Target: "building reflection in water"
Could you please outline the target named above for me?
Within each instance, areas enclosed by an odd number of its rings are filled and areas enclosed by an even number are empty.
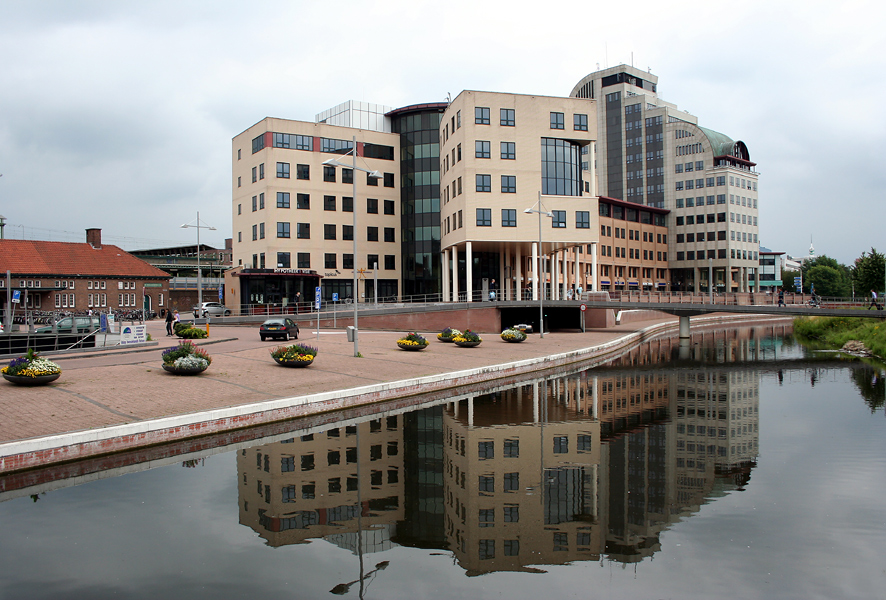
[[[697,511],[702,504],[747,484],[758,455],[759,371],[732,367],[728,363],[754,360],[765,347],[756,341],[753,328],[725,333],[709,347],[682,346],[678,340],[660,340],[641,346],[609,366],[543,380],[411,412],[336,428],[241,451],[238,457],[240,522],[256,530],[272,547],[321,538],[360,555],[386,550],[395,544],[450,550],[469,576],[496,571],[534,571],[546,565],[605,558],[625,563],[637,562],[658,551],[660,531]],[[687,354],[702,363],[680,366]],[[670,368],[650,368],[676,359]]]

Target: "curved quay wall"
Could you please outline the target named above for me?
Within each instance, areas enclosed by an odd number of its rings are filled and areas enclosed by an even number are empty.
[[[678,327],[676,321],[655,324],[600,345],[548,356],[460,371],[256,403],[114,426],[0,444],[0,474],[4,474],[133,450],[304,417],[385,403],[387,411],[426,404],[415,400],[417,395],[432,401],[459,396],[459,389],[501,379],[516,379],[529,374],[537,375],[566,368],[585,369],[614,357],[621,351]],[[712,324],[749,321],[747,317],[712,317],[697,320]],[[328,421],[336,421],[337,415],[331,414]]]

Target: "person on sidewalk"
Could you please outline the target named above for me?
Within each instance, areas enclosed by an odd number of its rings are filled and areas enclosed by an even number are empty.
[[[166,314],[165,320],[167,333],[167,337],[173,336],[173,327],[174,317],[172,311],[167,311]]]
[[[784,295],[784,289],[780,288],[778,292],[778,305],[779,307],[783,307],[785,306]]]
[[[872,288],[871,291],[871,303],[868,308],[869,308],[869,310],[874,307],[876,307],[879,311],[880,307],[877,301],[877,294]]]

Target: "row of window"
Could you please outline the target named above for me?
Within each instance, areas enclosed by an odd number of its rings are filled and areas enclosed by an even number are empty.
[[[291,179],[291,163],[276,162],[276,178]],[[296,164],[296,179],[303,180],[310,180],[310,165],[302,164]],[[335,166],[323,165],[323,181],[333,183],[337,182]],[[252,168],[252,183],[265,179],[265,165],[262,163]],[[384,172],[382,177],[384,187],[395,188],[395,173]],[[342,183],[353,184],[353,169],[342,167]],[[378,186],[378,178],[367,173],[366,182],[368,186]],[[238,176],[237,188],[242,187],[242,180]]]
[[[19,280],[19,288],[42,288],[42,280]],[[75,280],[55,280],[53,287],[61,289],[75,289]],[[107,289],[107,281],[96,281],[90,280],[86,282],[87,289]],[[119,290],[128,289],[136,289],[136,281],[118,281],[117,286]],[[5,279],[0,279],[0,288],[5,288],[6,284]]]
[[[675,185],[677,191],[697,189],[701,189],[707,187],[714,187],[716,181],[716,186],[725,186],[725,176],[721,176],[719,177],[713,177],[701,178],[693,180],[677,181]]]
[[[296,223],[296,239],[311,239],[311,223]],[[277,238],[291,238],[291,222],[277,222]],[[265,222],[252,225],[252,241],[265,239]],[[337,224],[324,224],[324,240],[337,240]],[[369,226],[367,230],[367,236],[365,241],[379,241],[379,227]],[[395,242],[395,235],[396,229],[392,227],[383,227],[384,242]],[[342,225],[342,240],[353,240],[353,225]],[[238,232],[238,242],[242,242],[242,232]]]
[[[492,227],[492,209],[488,208],[476,208],[476,225],[479,227]],[[516,227],[516,209],[501,209],[501,227]],[[575,227],[578,229],[586,229],[590,228],[590,211],[575,211]],[[566,211],[557,210],[553,210],[552,228],[566,228]],[[447,225],[447,233],[449,232]]]
[[[693,170],[700,171],[704,171],[704,161],[696,161],[694,162],[681,163],[675,165],[675,173],[692,172]]]
[[[276,208],[291,209],[291,192],[277,192],[276,199]],[[310,194],[296,193],[296,208],[309,210],[311,205]],[[337,197],[333,195],[324,195],[323,211],[337,211]],[[379,200],[374,198],[367,198],[366,209],[366,214],[379,214]],[[252,209],[254,213],[265,208],[264,193],[252,197]],[[383,200],[383,215],[395,215],[395,200]],[[341,204],[342,212],[353,212],[353,197],[343,196]],[[242,213],[242,205],[238,204],[238,215]]]
[[[54,295],[54,302],[55,308],[76,308],[76,294],[58,293]],[[108,306],[107,293],[89,293],[86,298],[88,308],[103,308]],[[118,295],[118,307],[140,307],[139,299],[139,295],[132,293],[124,293]],[[158,296],[158,306],[164,306],[164,298],[162,292]],[[39,300],[35,306],[39,309]]]
[[[634,241],[641,241],[641,230],[635,230],[616,227],[614,237],[617,239],[628,239]],[[611,226],[601,225],[601,236],[606,237],[613,237],[613,231]],[[654,242],[653,232],[642,231],[642,241],[650,243]],[[655,239],[655,243],[660,243],[667,244],[667,234],[657,233]]]
[[[633,259],[639,260],[642,256],[642,260],[650,261],[654,260],[661,261],[667,261],[667,252],[648,250],[642,250],[642,255],[640,249],[621,247],[616,246],[615,251],[614,258]],[[613,246],[600,245],[600,253],[602,257],[613,257]]]
[[[726,229],[717,232],[711,231],[706,233],[702,232],[682,234],[676,234],[676,244],[686,243],[690,243],[710,241],[726,241]],[[733,230],[733,241],[735,238]]]
[[[720,222],[725,224],[726,220],[726,212],[721,212],[719,213],[711,213],[695,215],[677,216],[675,219],[675,226],[689,225]]]
[[[730,213],[730,222],[745,224],[750,225],[757,226],[757,217],[743,214]]]
[[[685,253],[681,251],[676,253],[676,261],[687,261],[711,259],[727,259],[727,249],[712,250],[686,251]],[[731,249],[730,253],[732,259],[753,260],[758,260],[758,252],[754,251]]]
[[[475,179],[476,187],[475,185],[476,192],[486,193],[490,193],[492,188],[491,179],[491,175],[487,174],[476,174]],[[516,176],[508,175],[501,175],[501,185],[500,189],[501,193],[516,193]]]
[[[675,208],[683,208],[685,207],[690,208],[697,206],[699,207],[707,205],[726,204],[726,197],[724,193],[716,196],[712,195],[695,197],[689,197],[685,199],[685,205],[683,197],[675,200]]]
[[[491,141],[476,140],[475,143],[475,158],[487,159],[491,158]],[[515,142],[500,142],[500,158],[503,160],[516,160],[516,155]]]
[[[385,270],[396,270],[396,255],[383,255],[383,262],[379,260],[380,256],[376,254],[367,254],[367,265],[372,270],[376,264]],[[302,269],[311,269],[311,253],[305,252],[295,252],[296,262],[295,268]],[[277,252],[276,268],[292,268],[292,252]],[[338,269],[338,255],[334,253],[323,253],[324,269]],[[353,254],[341,254],[341,268],[347,270],[354,269]],[[256,268],[265,268],[264,253],[253,257]]]

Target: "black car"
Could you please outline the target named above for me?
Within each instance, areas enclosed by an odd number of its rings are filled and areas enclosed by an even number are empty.
[[[262,341],[269,337],[274,338],[282,338],[283,340],[298,339],[299,332],[299,328],[297,324],[289,318],[285,317],[274,317],[266,320],[260,327],[260,336]]]

